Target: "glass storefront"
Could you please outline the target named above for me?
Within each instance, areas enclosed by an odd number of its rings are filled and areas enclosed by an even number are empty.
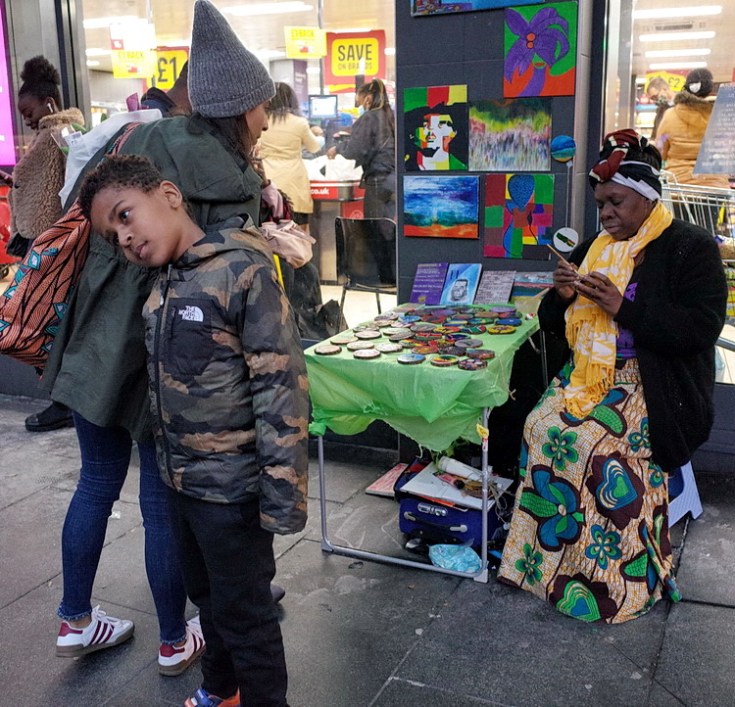
[[[337,0],[271,1],[244,4],[227,0],[215,0],[214,4],[224,15],[240,39],[270,70],[275,79],[292,83],[300,96],[305,113],[308,108],[308,94],[338,93],[340,110],[354,111],[354,86],[366,72],[361,72],[359,52],[354,56],[357,70],[349,75],[338,75],[339,84],[329,82],[331,68],[328,59],[316,59],[318,40],[312,32],[297,32],[299,28],[320,29],[327,33],[358,34],[382,31],[384,36],[379,77],[393,90],[395,85],[395,61],[394,3],[390,0],[366,0],[358,5]],[[127,110],[125,98],[134,92],[143,93],[150,84],[168,88],[175,77],[189,46],[194,3],[183,3],[178,0],[129,0],[123,3],[104,0],[82,0],[84,35],[93,110],[98,114]]]
[[[714,85],[713,96],[717,95],[719,88],[735,79],[732,58],[732,47],[735,40],[735,0],[729,0],[716,4],[695,4],[688,0],[611,0],[608,33],[608,57],[604,112],[604,133],[633,126],[640,133],[654,140],[662,148],[668,138],[657,130],[661,115],[674,103],[674,97],[683,88],[688,74],[698,68],[711,71]],[[735,197],[727,189],[698,184],[690,186],[677,180],[675,173],[665,172],[669,185],[664,194],[681,216],[713,231],[719,239],[729,281],[728,323],[723,331],[722,346],[718,348],[718,382],[735,383],[735,272],[735,235]],[[735,178],[734,170],[725,176]],[[695,174],[691,181],[699,181]]]

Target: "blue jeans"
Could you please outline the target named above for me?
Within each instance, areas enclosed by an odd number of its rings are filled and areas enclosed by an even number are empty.
[[[113,504],[117,500],[126,477],[131,455],[132,441],[127,431],[120,427],[110,428],[99,427],[73,412],[82,461],[79,481],[67,512],[62,534],[63,597],[57,613],[60,618],[71,621],[91,614],[91,595]],[[140,479],[139,498],[145,533],[145,563],[148,580],[158,616],[161,642],[171,644],[183,640],[186,634],[185,617],[186,597],[179,558],[171,527],[167,489],[159,474],[153,442],[138,444],[140,460]]]

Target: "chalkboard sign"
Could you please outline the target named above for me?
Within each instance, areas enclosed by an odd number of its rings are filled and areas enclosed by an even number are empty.
[[[728,84],[720,86],[715,103],[700,149],[693,171],[694,174],[716,174],[735,175],[735,132],[733,128],[735,124],[735,84]]]

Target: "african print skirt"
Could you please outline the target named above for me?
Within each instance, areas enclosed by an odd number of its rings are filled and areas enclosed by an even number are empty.
[[[563,613],[580,620],[619,623],[644,615],[664,593],[677,602],[680,597],[671,574],[672,558],[668,524],[668,478],[651,459],[647,413],[636,359],[630,359],[616,372],[614,388],[583,420],[575,418],[564,411],[562,390],[573,367],[569,363],[551,385],[526,421],[520,463],[521,482],[516,495],[513,517],[498,576],[503,582],[518,586],[548,601]]]

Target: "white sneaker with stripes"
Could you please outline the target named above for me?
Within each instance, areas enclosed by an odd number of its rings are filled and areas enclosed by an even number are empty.
[[[186,625],[186,640],[184,645],[178,648],[168,644],[161,644],[158,660],[159,673],[166,676],[177,676],[184,672],[205,650],[205,644],[200,623],[199,614],[188,621]]]
[[[118,645],[131,638],[134,632],[134,625],[132,621],[114,618],[109,616],[98,606],[92,610],[90,625],[84,628],[74,628],[66,621],[62,621],[56,644],[56,655],[63,657],[76,657]]]

